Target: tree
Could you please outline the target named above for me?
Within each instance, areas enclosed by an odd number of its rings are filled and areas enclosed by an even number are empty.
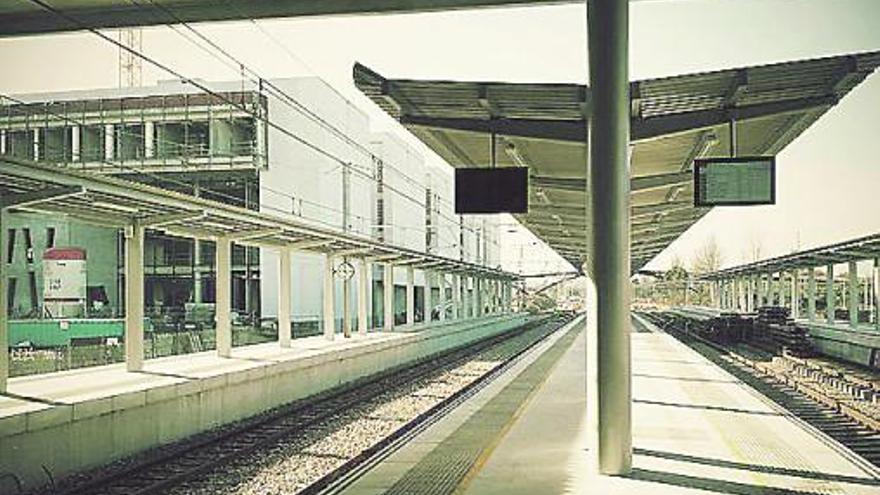
[[[699,249],[691,261],[691,271],[695,274],[704,274],[716,271],[721,268],[722,258],[722,253],[714,237],[709,238],[705,244]]]
[[[696,253],[691,261],[691,268],[693,273],[697,275],[705,274],[714,272],[720,269],[722,262],[722,254],[714,236],[709,238],[706,242]],[[695,282],[689,285],[687,290],[690,290],[689,299],[692,304],[703,305],[711,305],[711,290],[706,282]]]
[[[748,257],[746,261],[749,262],[756,262],[762,258],[762,243],[760,239],[753,237],[750,242]]]

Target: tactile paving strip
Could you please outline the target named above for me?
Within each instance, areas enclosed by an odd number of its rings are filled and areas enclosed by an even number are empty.
[[[386,491],[386,495],[442,495],[453,494],[464,482],[471,471],[485,460],[492,448],[500,439],[517,414],[549,376],[555,365],[585,327],[582,322],[572,328],[523,371],[499,393],[408,471]]]

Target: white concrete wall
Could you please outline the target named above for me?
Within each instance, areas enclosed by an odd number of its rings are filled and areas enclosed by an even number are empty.
[[[390,133],[374,133],[371,137],[371,145],[374,153],[383,160],[385,169],[384,176],[385,182],[386,220],[391,226],[390,243],[400,246],[421,251],[425,251],[425,165],[423,157],[400,139]]]
[[[372,221],[369,206],[373,197],[372,163],[369,153],[369,122],[367,116],[318,78],[273,79],[274,84],[342,133],[335,133],[328,127],[273,96],[268,97],[268,115],[271,120],[286,129],[290,129],[309,143],[333,156],[328,156],[272,127],[268,132],[268,168],[260,174],[261,189],[260,194],[261,210],[271,214],[292,214],[311,222],[343,231],[343,200],[344,166],[340,161],[350,165],[350,215],[347,227],[352,232],[368,235]],[[292,316],[294,320],[313,319],[321,315],[322,303],[322,284],[325,262],[324,256],[299,253],[294,255],[292,266]],[[278,280],[276,251],[261,248],[261,306],[263,317],[277,316],[277,292]],[[342,282],[336,282],[336,316],[342,318]],[[352,290],[352,305],[356,299]]]
[[[444,165],[435,165],[428,166],[427,175],[429,184],[435,196],[436,223],[437,243],[434,253],[456,259],[459,259],[459,218],[454,211],[454,205],[453,172],[451,167]]]

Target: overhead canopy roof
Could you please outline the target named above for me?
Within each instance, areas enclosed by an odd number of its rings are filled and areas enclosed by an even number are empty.
[[[830,264],[846,263],[850,261],[861,261],[880,257],[880,234],[874,234],[869,236],[781,256],[733,267],[704,275],[700,278],[711,280],[724,279],[739,276],[772,273],[789,270],[815,267]]]
[[[294,216],[260,212],[112,177],[0,156],[0,207],[64,217],[108,227],[128,227],[136,220],[145,227],[175,235],[205,239],[227,238],[237,243],[273,248],[288,247],[301,251],[331,254],[336,257],[349,256],[413,267],[500,279],[516,279],[517,275],[483,266],[377,242],[365,236],[328,229]]]
[[[569,3],[583,3],[583,0],[339,0],[156,0],[140,2],[126,0],[39,0],[43,3],[62,12],[67,18],[58,15],[30,0],[3,0],[0,4],[0,36],[79,30],[85,27],[101,28],[152,25],[183,22],[216,21],[284,17],[327,15],[378,14],[414,12],[423,12],[490,7],[528,5],[547,5]]]
[[[729,156],[729,122],[736,120],[738,155],[775,155],[880,65],[880,51],[640,81],[631,83],[631,140],[632,270],[637,271],[672,242],[709,210],[693,207],[692,166],[695,157]],[[497,133],[497,166],[528,166],[530,170],[530,212],[517,218],[573,265],[581,268],[586,252],[586,124],[588,87],[574,84],[526,84],[389,79],[358,63],[354,68],[354,81],[358,88],[454,167],[487,166],[490,162],[490,134]]]

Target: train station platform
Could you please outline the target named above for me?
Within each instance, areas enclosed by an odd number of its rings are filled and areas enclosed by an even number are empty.
[[[583,323],[550,342],[478,394],[466,404],[425,431],[352,484],[343,493],[350,495],[393,494],[557,494],[712,493],[735,494],[872,494],[880,492],[880,472],[826,436],[788,414],[707,359],[649,323],[640,320],[633,325],[633,382],[634,468],[629,476],[601,476],[590,474],[586,415],[585,336]]]
[[[533,318],[522,314],[507,314],[398,329],[393,332],[372,332],[347,339],[340,335],[331,341],[320,336],[295,339],[290,348],[280,348],[277,342],[233,348],[232,358],[222,358],[212,351],[147,360],[143,372],[126,372],[124,363],[10,379],[8,393],[0,394],[0,493],[18,483],[27,490],[81,470],[95,467],[293,402],[450,349],[511,330]]]

